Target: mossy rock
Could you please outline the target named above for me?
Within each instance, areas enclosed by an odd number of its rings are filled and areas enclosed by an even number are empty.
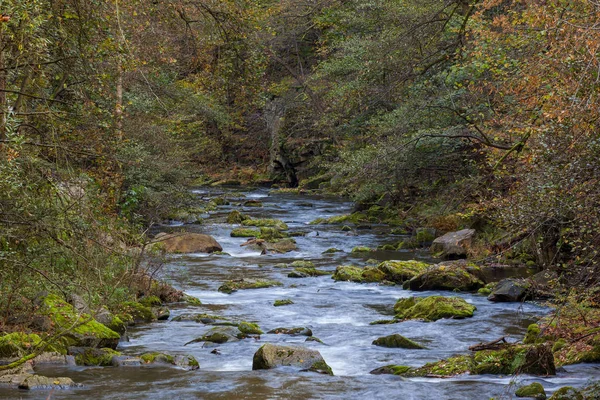
[[[111,366],[113,357],[117,356],[121,356],[121,353],[109,348],[69,348],[69,353],[75,356],[76,365],[89,366]]]
[[[290,299],[283,299],[281,300],[275,300],[274,304],[272,304],[276,307],[277,307],[294,304],[294,302]]]
[[[263,203],[261,201],[255,200],[248,200],[243,203],[243,206],[248,207],[254,207],[259,208],[263,207]]]
[[[397,334],[387,336],[378,338],[372,342],[373,345],[390,348],[420,349],[425,349],[425,347],[401,335]]]
[[[417,298],[401,299],[395,304],[394,309],[396,313],[396,318],[401,320],[408,319],[421,319],[427,321],[434,321],[445,318],[450,318],[459,319],[472,317],[476,307],[468,303],[464,299],[457,297],[432,296],[424,298]]]
[[[123,302],[118,308],[120,312],[119,317],[126,322],[133,324],[139,324],[152,322],[156,320],[157,318],[150,307],[145,306],[138,302]]]
[[[378,269],[374,267],[369,267],[363,268],[352,266],[338,266],[332,278],[336,281],[348,281],[360,283],[367,283],[380,282],[384,280],[385,276],[383,272]]]
[[[217,315],[207,314],[203,313],[201,314],[183,314],[175,317],[171,320],[175,322],[189,321],[193,321],[199,323],[210,325],[210,324],[214,324],[220,321],[228,321],[229,319],[225,317]]]
[[[195,297],[185,294],[184,294],[181,300],[189,305],[195,306],[199,306],[202,305],[202,302],[198,299]]]
[[[583,344],[568,344],[555,353],[555,357],[559,365],[570,365],[580,363],[600,363],[600,345],[594,345],[587,343]]]
[[[21,332],[15,332],[1,336],[0,337],[0,358],[6,358],[21,357],[30,353],[42,345],[42,340],[38,334],[28,334]],[[64,349],[62,355],[66,352]]]
[[[277,228],[269,227],[261,227],[259,233],[258,238],[263,239],[269,241],[277,239],[283,239],[289,237],[288,233],[282,232]]]
[[[65,337],[70,345],[86,347],[105,347],[115,349],[121,336],[120,335],[94,319],[89,314],[80,313],[70,304],[59,297],[51,294],[44,299],[41,314],[49,316],[57,330],[66,330]]]
[[[389,251],[394,251],[397,249],[397,245],[387,244],[376,247],[378,250]]]
[[[230,224],[240,224],[244,221],[249,219],[250,217],[247,216],[236,210],[234,210],[229,213],[227,217],[226,222]]]
[[[486,374],[501,375],[526,374],[546,376],[556,374],[555,367],[550,349],[544,345],[514,345],[501,350],[491,350],[481,351],[471,354],[452,357],[447,359],[427,364],[418,368],[413,368],[398,374],[409,377],[446,376],[452,376],[465,374],[480,375]]]
[[[587,400],[583,395],[581,391],[570,386],[566,386],[559,389],[553,393],[549,400]],[[590,400],[592,399],[594,398],[590,398]]]
[[[163,304],[158,296],[144,296],[138,300],[139,303],[147,307],[155,307],[160,306]]]
[[[212,255],[221,256],[231,256],[231,254],[226,252],[221,251],[218,251],[211,253]]]
[[[294,268],[315,268],[315,266],[313,262],[304,260],[297,260],[299,261],[295,261],[290,264],[289,263],[289,267]]]
[[[217,344],[221,344],[234,341],[238,341],[240,338],[240,332],[237,326],[216,326],[207,331],[204,335],[185,344],[186,345],[191,343],[200,342],[208,342]]]
[[[257,324],[244,321],[238,324],[238,328],[240,332],[244,335],[258,335],[263,334],[263,332]]]
[[[254,237],[259,238],[260,234],[259,230],[244,228],[236,228],[231,231],[230,236],[233,237]]]
[[[366,253],[371,252],[374,250],[370,248],[365,246],[357,246],[352,249],[351,253]]]
[[[388,365],[386,366],[380,367],[374,370],[370,371],[370,374],[379,375],[381,374],[400,375],[406,374],[408,372],[412,369],[412,367],[400,365]]]
[[[282,221],[278,219],[246,219],[241,222],[242,226],[265,227],[270,227],[275,228],[278,230],[288,230],[288,226]]]
[[[308,267],[304,268],[297,268],[293,271],[288,274],[288,277],[293,278],[301,278],[314,277],[319,276],[330,275],[330,273],[326,271],[319,270],[313,267]]]
[[[268,343],[258,349],[253,358],[252,370],[271,369],[283,366],[295,367],[305,371],[324,373],[329,375],[333,375],[332,371],[318,351],[296,346],[285,346]]]
[[[332,254],[340,252],[342,252],[344,251],[337,248],[330,248],[321,253],[324,254]]]
[[[530,324],[527,329],[527,332],[524,338],[523,343],[527,344],[542,343],[545,341],[540,337],[541,331],[539,325],[534,323],[535,324]]]
[[[165,365],[174,366],[188,370],[197,370],[199,367],[199,363],[195,357],[191,355],[178,355],[174,356],[166,353],[156,352],[141,354],[140,358],[144,364]]]
[[[288,238],[284,239],[274,240],[268,240],[265,244],[267,250],[274,253],[280,253],[280,254],[289,252],[294,251],[298,249],[295,240]]]
[[[543,386],[537,382],[532,383],[532,384],[525,386],[519,388],[514,394],[518,397],[532,398],[542,400],[546,399],[546,394]]]
[[[477,290],[485,285],[483,281],[478,277],[481,275],[481,269],[473,264],[459,261],[457,262],[440,264],[429,267],[413,278],[409,281],[405,283],[404,287],[415,291],[438,290],[471,291]]]
[[[272,280],[248,279],[240,279],[236,280],[230,280],[223,283],[217,290],[224,293],[230,294],[238,290],[256,289],[273,287],[276,286],[280,286],[284,285],[280,282]]]
[[[427,269],[430,265],[424,262],[416,261],[414,260],[406,261],[391,260],[382,262],[376,268],[385,274],[385,280],[396,283],[402,283],[413,278]]]
[[[279,327],[281,328],[276,328],[271,330],[266,333],[271,334],[283,334],[293,336],[307,336],[309,337],[313,335],[313,334],[310,328],[304,327],[299,327],[289,328]]]

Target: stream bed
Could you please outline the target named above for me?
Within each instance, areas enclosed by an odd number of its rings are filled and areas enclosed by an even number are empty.
[[[128,331],[129,341],[121,343],[118,350],[128,354],[139,354],[150,351],[163,351],[172,354],[192,354],[200,363],[200,371],[184,371],[176,368],[152,367],[97,368],[85,367],[54,367],[37,371],[48,376],[68,376],[85,386],[79,389],[52,392],[52,399],[84,398],[89,399],[315,399],[324,398],[391,399],[467,399],[512,398],[517,384],[539,382],[550,392],[565,385],[582,386],[600,373],[600,367],[592,365],[571,365],[554,377],[462,376],[448,379],[414,378],[368,374],[372,369],[391,364],[418,366],[468,351],[469,346],[506,336],[511,341],[521,340],[528,325],[551,309],[532,303],[492,303],[480,294],[437,292],[413,292],[394,286],[333,281],[330,276],[296,279],[286,277],[291,270],[275,265],[300,260],[310,260],[320,269],[333,272],[338,265],[365,265],[367,260],[412,259],[435,262],[426,251],[380,251],[364,254],[350,253],[353,247],[396,243],[401,237],[389,235],[390,227],[373,225],[370,229],[358,230],[356,236],[349,235],[338,225],[308,225],[311,220],[351,213],[352,203],[335,198],[286,194],[271,194],[265,189],[196,189],[195,194],[202,199],[221,196],[232,198],[232,205],[252,198],[264,202],[262,208],[233,205],[221,206],[200,225],[185,225],[185,229],[212,235],[229,255],[186,254],[171,257],[161,276],[202,301],[203,305],[172,308],[170,320],[132,328]],[[247,239],[229,237],[233,226],[224,222],[227,214],[235,209],[255,218],[278,218],[287,223],[291,232],[306,232],[306,236],[295,237],[299,251],[269,256],[239,245]],[[306,337],[270,334],[216,346],[204,346],[202,342],[185,344],[203,335],[211,326],[193,322],[174,322],[173,318],[184,313],[209,313],[257,323],[265,331],[280,327],[308,327],[323,343],[305,341]],[[391,318],[393,305],[398,298],[431,295],[460,296],[477,307],[474,318],[428,322],[411,321],[388,325],[368,325],[372,321]],[[335,377],[285,369],[252,371],[252,356],[260,346],[267,342],[300,345],[318,350],[333,370]],[[216,290],[227,279],[243,278],[272,278],[283,283],[281,287],[238,291],[231,294],[220,293]],[[425,350],[391,349],[371,345],[375,338],[398,333],[425,345]],[[19,392],[0,389],[0,398],[46,398],[40,391]],[[274,308],[273,301],[290,298],[295,304]],[[344,252],[321,254],[332,246]],[[211,353],[217,347],[220,354]]]

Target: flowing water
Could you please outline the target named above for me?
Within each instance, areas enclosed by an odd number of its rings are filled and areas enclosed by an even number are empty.
[[[513,341],[522,339],[528,325],[550,309],[531,303],[491,303],[482,295],[444,292],[412,292],[397,286],[335,282],[328,276],[298,279],[288,278],[289,269],[274,266],[298,260],[311,260],[320,269],[332,271],[341,264],[365,265],[367,258],[433,261],[427,252],[377,252],[364,255],[349,253],[354,246],[375,246],[398,241],[384,225],[358,231],[358,236],[349,236],[337,226],[308,225],[313,219],[351,213],[352,204],[335,198],[278,194],[269,195],[267,190],[218,189],[194,191],[200,199],[224,195],[238,200],[256,199],[263,202],[263,208],[248,208],[237,205],[223,206],[207,217],[203,225],[185,225],[186,229],[213,235],[231,256],[198,254],[172,257],[164,268],[164,277],[202,301],[203,306],[183,306],[171,310],[171,318],[184,313],[209,313],[258,323],[264,331],[280,327],[308,326],[322,342],[304,342],[305,337],[265,334],[259,338],[218,345],[219,354],[213,354],[214,346],[203,346],[202,342],[183,345],[203,335],[212,326],[191,322],[163,321],[129,330],[129,341],[121,343],[119,350],[132,355],[152,351],[194,355],[200,361],[200,370],[192,371],[160,367],[93,368],[87,367],[54,367],[38,371],[49,376],[67,376],[84,385],[81,389],[52,392],[52,399],[82,398],[89,399],[314,399],[325,398],[390,399],[468,399],[511,398],[517,384],[538,381],[549,391],[565,385],[581,386],[600,372],[600,367],[589,365],[569,366],[555,377],[462,376],[448,379],[422,378],[407,379],[389,375],[370,375],[369,371],[388,364],[417,366],[468,351],[468,346],[506,336]],[[281,255],[262,255],[257,251],[240,246],[246,239],[229,237],[232,225],[224,223],[227,214],[234,208],[256,218],[278,218],[287,223],[291,232],[306,232],[306,236],[296,238],[299,250]],[[397,298],[413,296],[457,295],[478,307],[473,319],[443,320],[431,323],[412,321],[389,325],[368,325],[371,321],[391,318],[393,305]],[[333,369],[334,377],[287,369],[252,371],[253,353],[266,342],[306,346],[318,350]],[[284,284],[280,287],[239,291],[229,295],[216,291],[223,281],[240,277],[276,279]],[[374,338],[397,333],[426,345],[426,350],[389,349],[371,345]],[[23,392],[0,390],[0,398],[46,398],[41,391]],[[295,304],[279,307],[272,306],[276,299],[291,299]],[[330,247],[340,248],[344,253],[321,254]]]

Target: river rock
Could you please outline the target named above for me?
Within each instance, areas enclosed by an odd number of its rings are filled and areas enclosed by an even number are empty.
[[[74,357],[77,365],[88,366],[111,366],[113,357],[122,355],[121,353],[111,349],[105,348],[76,347],[75,347],[68,347],[68,354]]]
[[[287,328],[280,327],[269,331],[266,333],[271,334],[284,334],[294,336],[312,336],[313,334],[310,328],[305,327],[301,327]]]
[[[191,355],[178,355],[174,356],[166,353],[155,352],[153,353],[146,353],[140,356],[140,358],[144,364],[161,365],[169,366],[173,366],[187,370],[195,370],[199,369],[199,364],[195,357]]]
[[[316,372],[333,375],[332,371],[318,351],[296,346],[284,346],[267,343],[258,349],[253,358],[252,370],[271,369],[283,366],[289,366],[299,368],[304,371]]]
[[[230,342],[239,341],[239,338],[242,334],[239,329],[235,326],[216,326],[207,331],[204,335],[189,342],[185,343],[184,347],[189,344],[200,342],[219,344]]]
[[[580,390],[570,386],[565,386],[555,391],[549,400],[588,400],[588,398],[585,398]],[[596,400],[598,397],[590,397],[589,400]]]
[[[545,400],[547,396],[546,395],[544,388],[540,383],[534,381],[534,383],[519,388],[514,394],[518,397],[533,398],[539,400]]]
[[[430,248],[431,252],[445,259],[466,258],[468,252],[472,244],[472,241],[475,234],[475,229],[465,229],[459,231],[447,233],[435,239]]]
[[[412,260],[407,261],[393,260],[388,260],[380,263],[377,267],[385,276],[385,280],[396,283],[402,283],[413,278],[427,269],[431,265],[423,262]]]
[[[218,289],[219,292],[230,294],[238,290],[255,289],[265,288],[277,286],[282,286],[282,283],[277,281],[271,280],[265,280],[246,278],[241,279],[225,281]]]
[[[508,278],[500,281],[492,291],[492,293],[488,296],[488,300],[495,302],[519,302],[531,297],[531,284],[527,279]]]
[[[3,386],[5,385],[13,387],[18,387],[20,383],[30,376],[34,373],[33,366],[33,362],[30,360],[19,366],[11,369],[4,370],[0,370],[0,385]]]
[[[111,361],[111,365],[114,367],[134,367],[141,366],[142,364],[142,360],[140,357],[136,357],[124,355],[120,355],[122,356],[114,356]]]
[[[378,338],[372,342],[373,345],[390,348],[420,349],[424,349],[425,347],[401,335],[397,334],[387,336]]]
[[[477,266],[471,263],[459,262],[445,263],[435,265],[428,268],[404,284],[405,288],[415,291],[440,290],[475,291],[486,285],[479,277],[481,274],[481,269]]]
[[[413,297],[399,299],[394,306],[395,318],[400,320],[411,319],[419,319],[427,321],[435,321],[439,319],[450,318],[459,319],[472,317],[476,307],[468,303],[464,299],[457,297],[431,296],[423,298]]]
[[[167,253],[211,253],[223,250],[222,246],[211,236],[197,233],[184,232],[184,233],[169,234],[165,233],[160,233],[154,238],[160,241]]]
[[[313,267],[308,267],[304,268],[297,268],[288,274],[288,277],[293,278],[301,278],[314,277],[326,275],[330,275],[330,272],[319,270]]]
[[[75,358],[71,355],[65,355],[55,352],[44,352],[37,356],[33,359],[33,363],[35,366],[42,365],[65,365],[72,366],[76,365]]]
[[[269,241],[265,243],[266,250],[273,253],[285,253],[298,250],[295,240],[291,239],[281,239],[274,241]]]
[[[24,389],[28,390],[37,389],[66,389],[76,387],[80,387],[81,385],[74,382],[71,378],[65,377],[47,377],[39,375],[31,375],[27,377],[18,385],[19,389]]]

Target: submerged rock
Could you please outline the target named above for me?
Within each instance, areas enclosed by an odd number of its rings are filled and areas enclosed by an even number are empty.
[[[275,300],[274,304],[272,304],[276,307],[288,305],[294,304],[294,302],[290,299],[282,299],[280,300]]]
[[[255,200],[248,200],[243,203],[243,206],[248,207],[259,207],[257,208],[263,207],[263,203],[261,201]]]
[[[481,269],[476,265],[471,263],[457,262],[452,263],[444,263],[435,265],[428,268],[405,283],[404,287],[415,291],[438,290],[474,291],[486,285],[479,277],[481,276]]]
[[[465,229],[455,232],[449,232],[440,237],[436,238],[433,242],[430,248],[431,252],[437,256],[446,259],[466,258],[466,257],[471,246],[475,231],[474,229]]]
[[[532,384],[525,386],[519,388],[514,394],[518,397],[532,398],[540,400],[546,400],[546,394],[543,386],[537,382],[532,383]]]
[[[294,336],[312,336],[313,334],[310,328],[305,327],[301,327],[287,328],[280,327],[269,331],[266,333],[271,334],[282,334]]]
[[[297,367],[304,371],[309,371],[333,375],[332,371],[318,351],[296,346],[284,346],[267,343],[258,349],[253,358],[252,370],[270,369],[285,366]]]
[[[387,336],[378,338],[372,342],[373,345],[390,348],[420,349],[425,349],[425,347],[401,335],[397,334]]]
[[[314,277],[319,276],[330,275],[330,273],[326,271],[319,270],[313,267],[308,267],[304,268],[297,268],[293,271],[288,274],[288,277],[293,278],[299,278]]]
[[[264,280],[245,278],[236,280],[230,280],[223,283],[217,290],[224,293],[230,294],[238,290],[257,289],[284,285],[280,282],[272,280]]]
[[[476,307],[468,303],[464,299],[457,297],[431,296],[430,297],[420,298],[414,297],[399,299],[395,305],[394,310],[396,314],[395,318],[400,320],[413,319],[421,319],[427,321],[434,321],[445,318],[450,318],[459,319],[472,317]]]
[[[241,222],[242,226],[265,227],[270,227],[275,228],[278,230],[287,230],[289,226],[282,221],[278,219],[246,219]]]
[[[223,249],[220,244],[211,236],[197,233],[184,232],[175,234],[159,233],[154,239],[161,242],[163,247],[167,253],[211,253],[224,250]]]

